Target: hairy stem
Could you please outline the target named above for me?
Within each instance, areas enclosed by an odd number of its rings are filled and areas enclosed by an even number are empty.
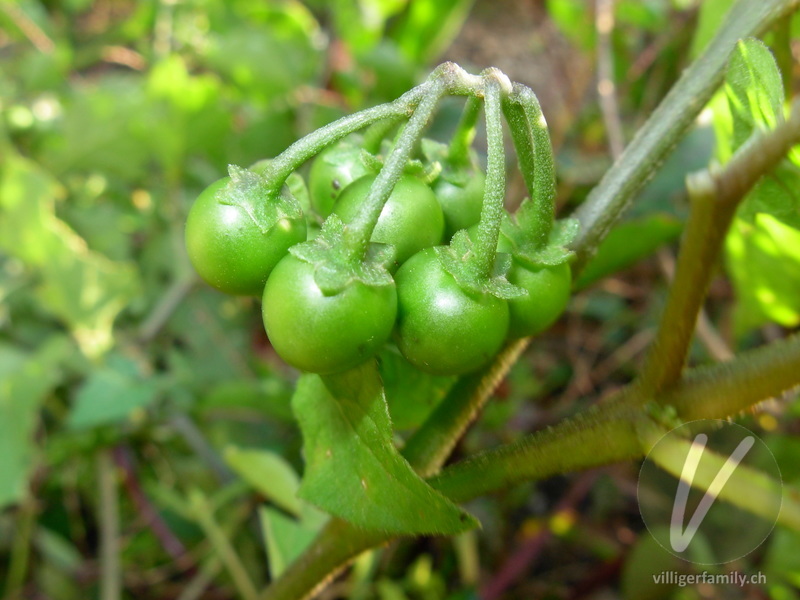
[[[412,116],[406,124],[398,137],[397,141],[369,190],[358,215],[350,227],[352,239],[355,243],[355,255],[361,258],[366,251],[373,230],[380,216],[381,212],[395,185],[400,178],[416,143],[422,134],[434,112],[439,101],[446,91],[446,84],[434,74],[424,95]]]
[[[472,96],[467,99],[462,115],[455,132],[451,140],[448,151],[448,157],[449,161],[452,166],[470,166],[470,149],[476,133],[476,124],[481,108],[481,102],[479,98]]]
[[[775,130],[755,135],[739,149],[723,170],[707,171],[692,176],[688,181],[691,209],[678,258],[675,276],[656,337],[647,355],[639,379],[646,393],[658,392],[678,380],[687,356],[699,312],[718,259],[725,236],[739,203],[760,179],[780,162],[792,146],[800,141],[800,101],[795,101],[789,119]]]
[[[530,192],[531,201],[530,208],[536,216],[534,221],[537,225],[536,229],[530,232],[530,242],[537,247],[543,247],[547,242],[552,226],[555,213],[555,165],[552,146],[547,124],[537,97],[531,89],[521,84],[515,84],[513,98],[521,106],[526,118],[533,145],[533,188]]]
[[[773,397],[800,385],[800,334],[742,354],[732,361],[690,371],[678,384],[662,394],[651,396],[638,386],[632,384],[612,398],[552,427],[525,437],[517,442],[483,452],[445,469],[429,482],[454,502],[461,502],[529,480],[537,480],[556,474],[580,470],[642,456],[645,450],[640,443],[639,430],[646,417],[640,406],[652,400],[675,407],[678,417],[683,421],[727,418],[767,398]]]
[[[547,429],[525,437],[516,442],[483,452],[445,469],[429,481],[431,485],[455,502],[462,502],[523,481],[538,480],[557,474],[581,470],[641,456],[641,449],[636,433],[635,422],[644,415],[624,394],[612,401],[605,403]]]
[[[395,117],[406,117],[420,102],[431,85],[427,82],[407,92],[397,100],[349,115],[312,132],[294,143],[271,161],[265,174],[265,178],[270,181],[274,192],[278,192],[290,174],[303,163],[317,154],[326,147],[348,135],[378,121]]]
[[[800,0],[738,0],[728,14],[723,26],[699,59],[688,68],[608,172],[575,214],[581,223],[580,235],[572,245],[578,256],[572,270],[577,274],[591,256],[613,225],[628,207],[636,194],[656,170],[708,101],[721,82],[730,53],[738,40],[763,32],[777,19],[797,8]]]
[[[662,404],[674,406],[681,418],[687,421],[702,419],[718,418],[737,414],[761,400],[776,396],[800,384],[800,333],[739,355],[735,360],[697,368],[689,371],[678,384],[657,397]]]
[[[515,102],[516,94],[510,96],[503,99],[503,112],[509,127],[520,171],[524,181],[529,197],[533,198],[536,188],[536,166],[533,143],[530,125],[524,110],[519,102]]]
[[[491,275],[494,265],[500,227],[504,210],[505,186],[505,156],[502,127],[501,102],[504,84],[510,92],[511,84],[505,76],[495,69],[487,71],[484,77],[486,83],[484,92],[488,155],[485,191],[478,229],[474,256],[478,271],[482,276],[487,278]]]

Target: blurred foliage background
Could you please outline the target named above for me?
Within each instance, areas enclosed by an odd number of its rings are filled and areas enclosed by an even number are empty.
[[[287,404],[297,375],[282,364],[267,345],[256,300],[226,297],[197,282],[183,250],[183,221],[193,198],[232,164],[246,165],[277,154],[300,136],[343,115],[400,96],[445,58],[476,71],[494,65],[539,93],[557,150],[562,214],[581,201],[613,160],[607,141],[608,124],[597,100],[598,62],[605,59],[616,88],[619,134],[628,139],[715,30],[730,0],[618,0],[611,15],[614,27],[603,52],[592,2],[577,0],[516,1],[432,0],[0,0],[0,592],[7,598],[68,600],[117,597],[107,578],[121,575],[125,598],[248,598],[307,544],[325,517],[292,499],[302,465],[299,434]],[[626,598],[800,597],[800,536],[783,530],[736,567],[767,572],[769,588],[679,588],[652,585],[653,572],[692,569],[663,552],[644,531],[635,500],[636,465],[619,465],[596,473],[533,484],[471,503],[484,528],[457,538],[404,541],[364,556],[324,596],[388,600],[487,597]],[[458,457],[545,426],[604,395],[634,375],[637,357],[650,339],[684,212],[683,176],[709,163],[718,134],[707,122],[699,122],[580,280],[583,287],[565,318],[533,346],[456,452]],[[800,322],[800,240],[795,223],[739,221],[728,251],[728,273],[714,282],[708,307],[707,334],[693,352],[697,362],[780,335]],[[788,481],[799,477],[798,409],[790,403],[745,420],[772,445]],[[388,391],[399,438],[423,419],[437,397],[420,403],[411,381],[405,389]],[[458,116],[459,103],[446,102],[431,134],[445,138]],[[795,41],[775,32],[768,38],[785,45],[784,75],[792,76]],[[509,202],[519,202],[523,186],[518,177],[509,183]]]

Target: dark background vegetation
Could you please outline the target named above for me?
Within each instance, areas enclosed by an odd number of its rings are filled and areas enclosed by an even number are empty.
[[[0,593],[9,598],[69,600],[100,597],[100,525],[119,510],[119,547],[126,599],[238,598],[218,555],[233,550],[259,587],[314,533],[318,516],[291,525],[280,511],[263,509],[270,494],[245,474],[302,469],[299,434],[288,405],[296,375],[269,349],[256,299],[226,297],[197,281],[183,250],[183,222],[193,198],[232,164],[246,165],[277,154],[300,136],[355,110],[393,99],[420,81],[438,61],[453,60],[474,72],[493,65],[537,91],[557,152],[561,214],[578,204],[614,159],[616,141],[629,139],[713,32],[730,1],[617,0],[611,36],[597,34],[595,3],[587,1],[283,0],[0,0]],[[732,567],[767,572],[768,587],[653,587],[651,574],[681,566],[652,542],[639,517],[635,495],[637,464],[623,464],[596,472],[527,485],[470,503],[484,528],[455,538],[403,541],[366,555],[323,596],[389,600],[472,598],[482,589],[485,598],[796,598],[800,580],[800,536],[780,530],[761,548]],[[456,452],[456,458],[536,430],[601,398],[634,376],[638,357],[654,332],[685,211],[682,182],[687,171],[706,166],[714,153],[715,134],[707,119],[697,125],[639,200],[620,234],[608,244],[605,267],[587,274],[565,317],[528,351]],[[766,228],[731,241],[725,267],[713,286],[692,361],[701,362],[779,335],[782,327],[797,327],[800,308],[800,237],[795,229]],[[799,476],[798,405],[770,405],[745,423],[766,437],[789,481]],[[407,391],[390,400],[399,440],[429,412]],[[209,504],[222,539],[208,539],[186,500],[193,489]],[[459,102],[447,101],[431,132],[444,140],[458,117]],[[519,203],[524,189],[518,175],[510,175],[508,203]],[[597,88],[615,82],[612,104],[600,105]]]

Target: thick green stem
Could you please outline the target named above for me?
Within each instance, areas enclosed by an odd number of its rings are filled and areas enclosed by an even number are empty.
[[[486,451],[448,468],[430,480],[431,485],[456,502],[461,502],[523,482],[642,456],[646,449],[640,445],[640,425],[646,417],[640,406],[654,399],[660,404],[673,406],[682,422],[700,419],[720,419],[732,416],[767,398],[773,397],[800,385],[800,333],[791,337],[745,353],[731,361],[690,371],[678,384],[662,394],[652,396],[636,385],[631,385],[613,398],[541,432],[535,433],[511,444]]]
[[[642,386],[648,391],[657,392],[678,380],[683,369],[695,328],[698,315],[707,291],[711,277],[716,270],[721,247],[735,211],[735,205],[720,204],[711,196],[690,192],[692,200],[690,216],[687,223],[669,296],[655,339],[648,352],[639,377]]]
[[[482,277],[490,278],[494,265],[500,227],[504,211],[505,187],[505,156],[501,107],[503,87],[510,93],[511,84],[503,74],[496,70],[488,70],[485,75],[485,108],[488,154],[485,190],[477,236],[474,257],[478,272]]]
[[[674,406],[681,418],[686,421],[716,418],[738,414],[761,400],[776,396],[798,385],[800,378],[800,334],[794,335],[740,355],[735,360],[698,368],[688,372],[679,383],[657,397],[660,403]]]
[[[527,346],[530,339],[522,339],[509,343],[491,365],[458,381],[429,417],[414,433],[408,440],[403,448],[402,453],[414,469],[423,477],[428,477],[438,471],[468,427],[475,419],[499,383]]]
[[[521,140],[522,146],[518,145],[515,137],[515,143],[524,177],[526,172],[530,173],[525,179],[530,195],[529,210],[533,211],[535,217],[532,221],[537,225],[534,229],[527,231],[529,243],[537,247],[542,247],[547,244],[555,214],[555,165],[552,146],[546,121],[535,93],[529,87],[515,83],[511,100],[521,108],[525,120],[520,122],[530,139],[530,148]],[[511,111],[511,115],[516,119],[520,119]]]
[[[634,458],[641,455],[641,448],[636,433],[635,421],[643,416],[643,412],[623,395],[540,432],[525,437],[514,443],[483,452],[445,469],[429,481],[430,485],[455,502],[462,502],[509,486],[522,481],[537,480],[557,474],[570,472]]]
[[[678,258],[675,275],[656,338],[647,355],[639,380],[646,394],[659,392],[679,379],[689,350],[699,312],[718,259],[725,236],[739,203],[760,179],[780,162],[792,146],[800,141],[800,101],[795,101],[789,119],[775,130],[755,135],[739,149],[723,170],[698,174],[689,179],[688,184],[692,206]]]
[[[740,39],[761,33],[775,21],[798,7],[800,0],[739,0],[729,12],[721,29],[698,60],[689,67],[627,147],[622,155],[593,190],[575,214],[581,223],[580,235],[572,245],[578,256],[572,270],[576,274],[586,263],[613,225],[630,204],[634,197],[657,169],[706,104],[722,80],[730,53]]]
[[[366,252],[372,232],[380,216],[381,212],[395,185],[400,178],[412,152],[434,112],[439,101],[447,90],[446,82],[437,76],[435,72],[430,81],[423,97],[412,116],[403,129],[363,202],[361,211],[350,227],[350,235],[354,245],[354,256],[361,258]]]
[[[476,125],[481,107],[481,102],[479,98],[472,96],[467,99],[462,115],[455,132],[451,140],[448,151],[448,158],[451,166],[456,167],[465,167],[470,166],[470,149],[476,133]]]

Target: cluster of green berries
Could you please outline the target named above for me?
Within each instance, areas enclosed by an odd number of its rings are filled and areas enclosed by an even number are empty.
[[[476,165],[446,170],[424,178],[405,171],[394,185],[371,234],[371,244],[391,251],[386,264],[392,280],[375,286],[355,278],[331,290],[320,284],[320,265],[305,260],[291,249],[315,237],[323,220],[336,216],[347,229],[356,219],[377,175],[366,163],[362,149],[348,139],[327,148],[315,158],[308,173],[308,206],[301,207],[285,186],[281,193],[291,210],[271,210],[259,174],[241,169],[207,187],[196,200],[186,222],[186,245],[192,264],[206,282],[225,293],[261,296],[265,330],[276,352],[289,364],[303,371],[326,374],[347,370],[376,355],[387,344],[395,344],[409,362],[426,373],[453,375],[471,372],[487,364],[507,340],[533,335],[549,327],[565,309],[570,295],[571,275],[567,262],[552,266],[533,265],[514,257],[510,241],[501,234],[497,251],[513,256],[506,279],[526,292],[509,300],[462,286],[441,261],[435,248],[448,242],[457,231],[464,229],[472,235],[481,215],[486,177]]]

